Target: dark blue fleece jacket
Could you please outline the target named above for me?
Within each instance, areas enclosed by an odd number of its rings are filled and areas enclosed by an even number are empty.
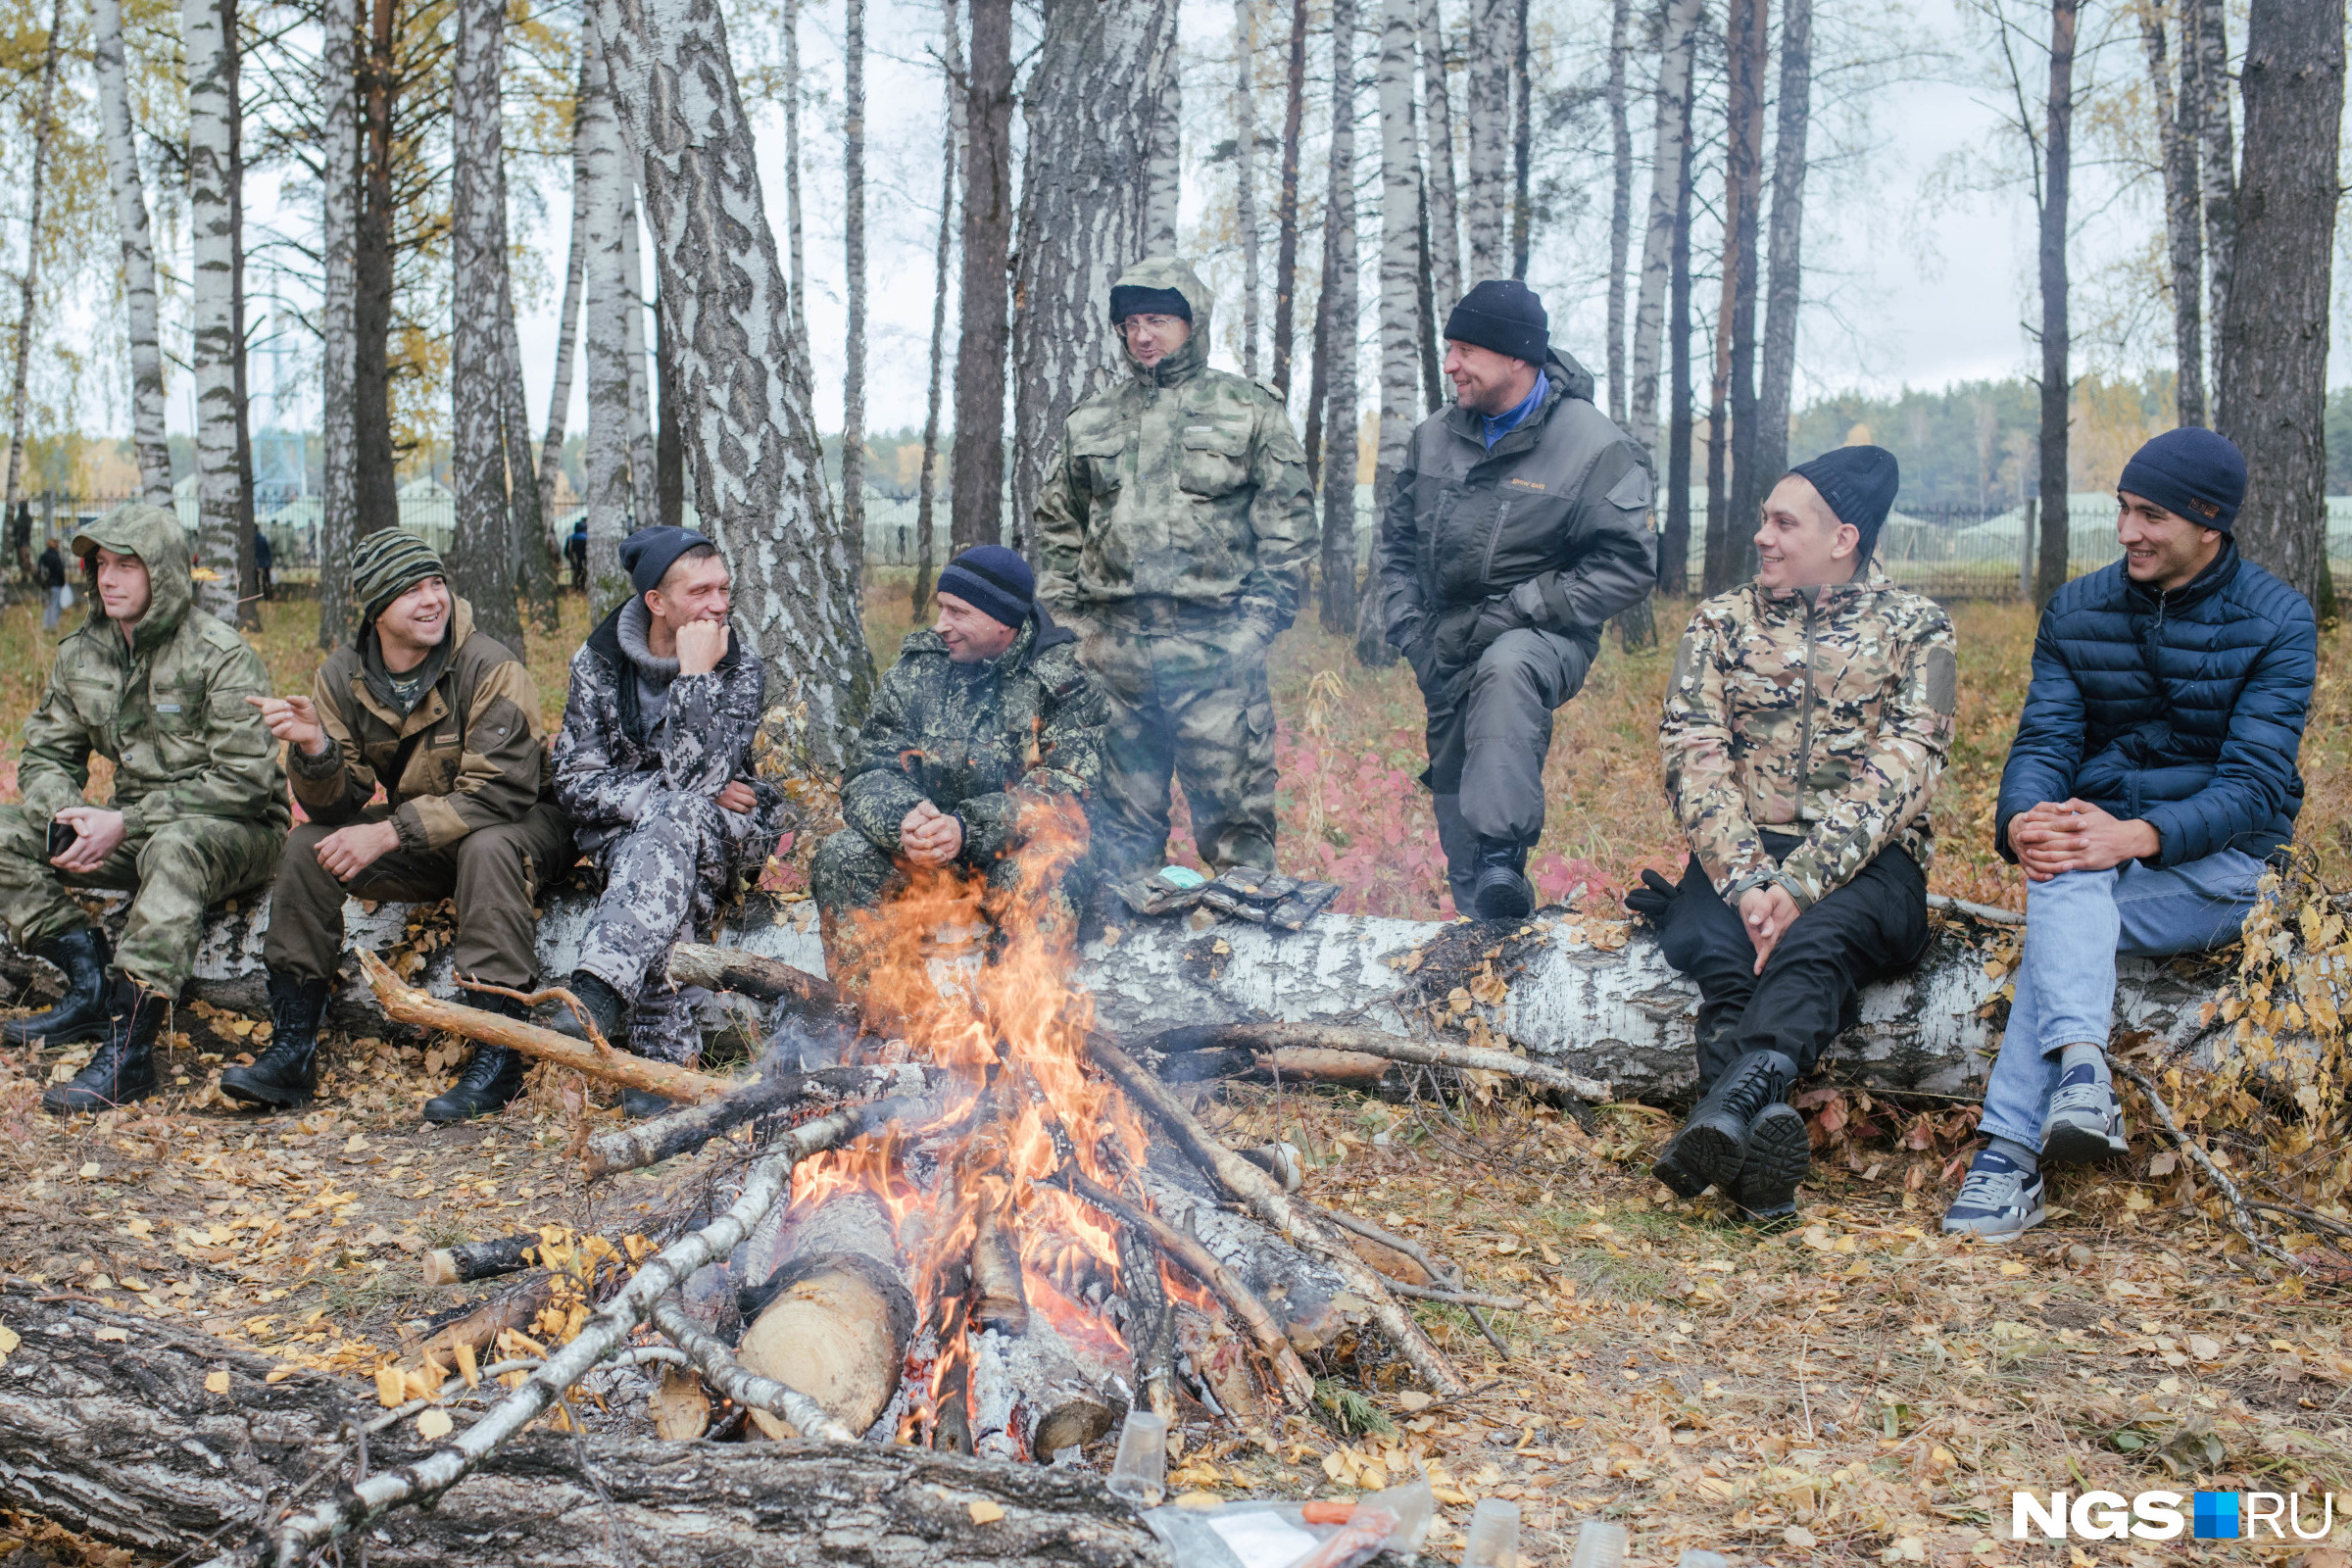
[[[2037,804],[2079,797],[2124,819],[2147,819],[2160,834],[2159,866],[2185,863],[2232,848],[2262,858],[2289,840],[2304,797],[2296,757],[2316,678],[2317,627],[2305,597],[2225,544],[2221,556],[2190,583],[2166,593],[2132,581],[2121,561],[2069,583],[2050,601],[2036,633],[2031,686],[2002,778],[1996,814],[1996,849],[2014,862],[2008,832],[2010,818]]]

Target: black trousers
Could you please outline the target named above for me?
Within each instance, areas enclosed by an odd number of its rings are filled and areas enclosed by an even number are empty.
[[[1857,1022],[1860,987],[1915,963],[1929,940],[1925,876],[1916,862],[1901,848],[1888,848],[1850,881],[1803,911],[1778,944],[1761,976],[1754,972],[1755,953],[1740,914],[1717,893],[1693,856],[1659,933],[1666,960],[1698,985],[1702,998],[1697,1023],[1698,1083],[1701,1094],[1740,1055],[1759,1051],[1779,1051],[1807,1073],[1837,1035]],[[1765,832],[1764,846],[1779,860],[1802,844],[1798,837]]]

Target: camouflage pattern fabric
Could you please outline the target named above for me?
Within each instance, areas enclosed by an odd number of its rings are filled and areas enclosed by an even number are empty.
[[[1752,582],[1701,603],[1679,647],[1660,732],[1668,798],[1703,869],[1729,903],[1759,886],[1778,882],[1802,910],[1852,879],[1888,845],[1900,845],[1926,872],[1935,848],[1928,805],[1948,754],[1957,698],[1956,639],[1948,617],[1932,600],[1897,588],[1874,561],[1862,580],[1804,592],[1771,592]],[[1761,838],[1763,828],[1801,835],[1803,842],[1777,865]]]
[[[1207,367],[1214,299],[1188,265],[1171,257],[1141,262],[1116,280],[1116,286],[1177,289],[1188,302],[1194,318],[1188,342],[1150,369],[1129,362],[1129,374],[1073,407],[1035,507],[1041,564],[1037,598],[1067,617],[1136,598],[1165,598],[1188,605],[1220,607],[1269,641],[1291,624],[1318,536],[1310,476],[1285,407],[1269,388]]]
[[[126,890],[134,893],[115,958],[122,971],[152,991],[174,997],[191,975],[207,907],[269,882],[278,863],[285,831],[275,822],[189,816],[126,837],[92,873],[65,874],[47,863],[47,818],[8,804],[0,807],[0,906],[13,941],[23,950],[91,923],[85,909],[67,892],[71,887]]]
[[[1277,779],[1274,713],[1265,672],[1265,648],[1254,627],[1224,617],[1135,602],[1101,615],[1083,645],[1084,659],[1104,689],[1109,716],[1093,818],[1099,865],[1113,875],[1137,874],[1162,863],[1171,828],[1171,779],[1181,780],[1200,858],[1219,871],[1238,865],[1275,868]]]

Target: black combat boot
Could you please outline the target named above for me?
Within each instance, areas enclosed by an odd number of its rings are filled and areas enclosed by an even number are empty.
[[[146,991],[125,975],[114,983],[114,1005],[105,1036],[90,1062],[71,1082],[49,1088],[42,1097],[42,1108],[54,1114],[100,1111],[155,1095],[160,1084],[153,1060],[154,1044],[172,999]]]
[[[1472,914],[1480,920],[1516,920],[1525,918],[1535,907],[1535,892],[1523,873],[1530,845],[1518,840],[1492,838],[1482,835],[1478,838]]]
[[[454,1123],[498,1110],[522,1091],[526,1064],[519,1052],[476,1041],[472,1056],[455,1084],[447,1092],[426,1102],[421,1111],[426,1122]],[[484,1008],[528,1022],[528,1008],[514,999],[487,995],[481,999]]]
[[[59,968],[66,977],[65,991],[55,1005],[43,1011],[0,1024],[0,1044],[23,1048],[44,1040],[53,1047],[103,1037],[113,1012],[106,970],[112,956],[106,937],[96,926],[81,926],[34,946],[32,953]]]
[[[629,1004],[613,988],[599,976],[584,970],[574,970],[567,987],[583,1005],[606,1042],[617,1050],[626,1049],[626,1026]],[[588,1034],[575,1010],[560,1002],[555,1006],[552,1025],[555,1032],[586,1042]]]
[[[1731,1194],[1749,1152],[1749,1126],[1766,1107],[1782,1100],[1795,1077],[1795,1064],[1783,1054],[1753,1051],[1739,1057],[1697,1103],[1684,1126],[1676,1133],[1651,1170],[1654,1177],[1683,1199],[1696,1197],[1711,1185]]]
[[[1802,1114],[1786,1102],[1776,1101],[1759,1111],[1748,1125],[1746,1156],[1730,1194],[1748,1221],[1775,1229],[1796,1219],[1795,1194],[1810,1165],[1809,1132]]]
[[[316,1092],[318,1038],[329,998],[328,983],[272,972],[266,977],[273,1024],[270,1046],[253,1064],[225,1069],[220,1077],[220,1092],[236,1101],[266,1108],[287,1108],[307,1103]]]

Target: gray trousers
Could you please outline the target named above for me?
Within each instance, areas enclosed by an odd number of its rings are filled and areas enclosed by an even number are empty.
[[[1520,627],[1498,636],[1470,670],[1455,673],[1437,693],[1426,692],[1429,767],[1421,779],[1433,791],[1437,821],[1456,908],[1468,910],[1474,882],[1477,840],[1487,838],[1533,846],[1545,817],[1542,774],[1552,733],[1552,713],[1580,691],[1592,657],[1580,642],[1546,631]]]
[[[695,1059],[701,1045],[692,993],[671,988],[666,968],[670,947],[679,940],[695,940],[710,924],[717,903],[753,857],[763,857],[766,845],[731,836],[722,810],[710,797],[679,792],[652,794],[631,828],[593,852],[607,884],[583,940],[574,967],[596,975],[632,1004],[629,1048],[640,1055],[681,1063]]]

